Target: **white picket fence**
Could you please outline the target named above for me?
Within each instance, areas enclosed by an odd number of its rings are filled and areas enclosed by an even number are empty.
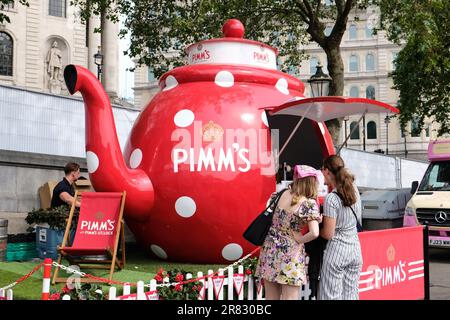
[[[204,276],[202,272],[197,272],[197,277],[202,284],[202,288],[198,296],[198,300],[264,300],[264,287],[258,279],[254,279],[251,275],[244,275],[244,266],[238,266],[238,271],[235,275],[232,265],[226,269],[220,269],[215,276],[213,270],[208,270],[208,277],[203,278]],[[117,295],[117,288],[113,286],[109,289],[108,300],[158,300],[157,288],[157,284],[156,280],[152,279],[147,286],[144,281],[137,281],[136,293],[131,293],[131,284],[124,284],[121,297]],[[299,288],[299,300],[309,300],[311,292],[308,283]],[[13,289],[4,290],[0,289],[0,300],[13,300]],[[193,275],[189,273],[186,276],[186,280],[192,279]],[[64,295],[62,299],[67,300],[71,299],[69,295]],[[163,283],[168,283],[170,279],[164,278]]]
[[[237,275],[233,273],[233,267],[229,266],[225,275],[224,269],[220,269],[217,275],[213,276],[213,270],[208,270],[208,277],[204,280],[202,271],[197,273],[197,278],[201,278],[200,282],[203,284],[202,288],[198,296],[198,300],[224,300],[226,291],[226,300],[264,300],[264,286],[250,275],[245,275],[243,266],[239,266]],[[121,296],[117,296],[117,288],[112,286],[109,290],[109,300],[158,300],[157,287],[157,282],[153,278],[146,287],[145,281],[138,281],[137,286],[136,293],[131,293],[131,287],[128,283],[123,286],[123,292]],[[299,288],[299,300],[309,300],[311,292],[308,283]],[[186,280],[192,279],[193,275],[189,273],[186,276]],[[62,300],[70,300],[70,295],[65,295]],[[168,284],[168,277],[162,282]],[[246,291],[246,297],[243,296]]]
[[[0,300],[13,300],[13,291],[12,289],[8,289],[6,290],[0,289]]]

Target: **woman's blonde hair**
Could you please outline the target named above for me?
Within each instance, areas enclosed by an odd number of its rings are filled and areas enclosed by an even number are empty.
[[[291,202],[291,206],[295,206],[299,202],[301,195],[307,198],[311,198],[316,199],[318,194],[318,180],[313,176],[307,176],[309,177],[295,179],[290,186],[290,191],[293,196]]]
[[[325,159],[323,163],[323,167],[327,169],[334,175],[335,179],[337,192],[341,195],[343,202],[345,206],[350,206],[354,204],[357,200],[356,191],[353,185],[355,178],[345,167],[344,161],[340,156],[336,155],[332,155]]]

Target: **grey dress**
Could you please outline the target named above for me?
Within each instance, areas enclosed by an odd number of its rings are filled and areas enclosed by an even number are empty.
[[[349,207],[344,207],[342,201],[336,193],[331,193],[326,196],[324,206],[324,216],[336,219],[335,233],[332,239],[328,241],[324,254],[319,285],[319,300],[359,300],[358,283],[363,262],[362,257],[360,244],[356,227],[356,220],[354,215]],[[353,185],[357,194],[357,201],[352,207],[361,223],[361,202],[357,186]]]

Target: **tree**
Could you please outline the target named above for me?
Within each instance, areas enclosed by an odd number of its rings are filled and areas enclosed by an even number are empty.
[[[80,16],[83,21],[88,21],[90,16],[94,15],[100,17],[102,22],[102,27],[106,18],[114,22],[119,22],[119,8],[126,3],[121,0],[71,0],[69,5],[78,7],[80,10]],[[101,32],[101,27],[94,31]]]
[[[395,69],[392,74],[395,89],[399,90],[400,94],[398,105],[400,112],[400,122],[403,129],[409,120],[418,120],[419,130],[423,127],[425,117],[433,117],[440,125],[438,135],[450,132],[450,2],[446,0],[380,0],[381,14],[380,18],[381,28],[385,29],[390,40],[399,44],[404,44],[395,61]]]
[[[3,11],[7,5],[9,5],[14,4],[14,0],[0,0],[0,11]],[[0,12],[0,23],[4,23],[5,21],[8,23],[10,23],[10,19],[8,15],[2,12]],[[19,3],[23,5],[29,6],[29,4],[27,0],[19,0]]]
[[[201,40],[221,36],[220,23],[229,18],[236,18],[242,21],[246,28],[246,38],[264,42],[278,48],[280,57],[284,62],[281,70],[286,71],[292,66],[299,66],[305,55],[299,48],[310,41],[316,42],[326,53],[329,73],[333,80],[330,87],[329,95],[342,95],[344,86],[344,67],[339,46],[343,37],[351,10],[357,8],[364,9],[370,4],[371,0],[336,0],[332,1],[314,0],[198,0],[182,1],[160,0],[116,0],[117,12],[125,16],[125,29],[121,31],[122,36],[129,32],[131,44],[127,52],[129,56],[137,58],[138,65],[150,65],[157,77],[172,68],[184,64],[184,48],[188,45]],[[340,123],[338,119],[327,123],[335,143],[338,143]],[[86,4],[86,0],[72,0],[73,4],[80,5],[84,11],[84,18],[88,17],[91,12]],[[328,37],[324,32],[327,25],[334,25]],[[89,0],[91,4],[108,2],[110,0]],[[171,50],[180,54],[166,54]]]

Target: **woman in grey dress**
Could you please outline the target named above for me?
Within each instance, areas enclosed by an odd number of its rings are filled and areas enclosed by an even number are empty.
[[[354,182],[354,176],[346,169],[342,158],[336,155],[333,155],[324,160],[322,170],[327,185],[332,187],[333,191],[326,196],[324,204],[323,223],[323,227],[320,232],[320,236],[328,240],[324,254],[319,286],[319,300],[356,300],[359,298],[358,283],[362,266],[362,258],[360,245],[357,230],[357,221],[351,209],[352,207],[358,219],[361,222],[361,202],[358,190]]]

